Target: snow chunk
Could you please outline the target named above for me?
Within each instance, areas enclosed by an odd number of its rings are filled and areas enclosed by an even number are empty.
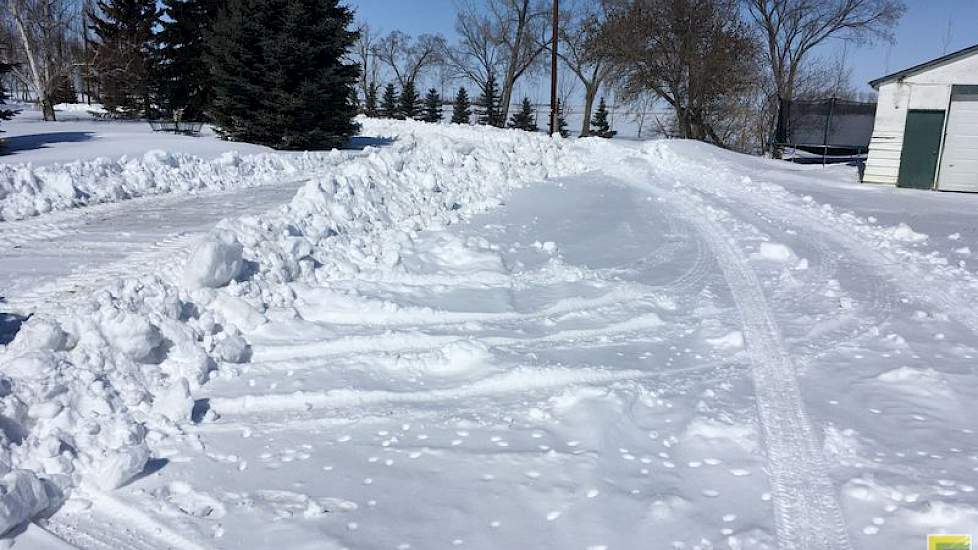
[[[194,402],[190,393],[189,381],[185,378],[181,378],[155,397],[153,404],[153,408],[155,412],[177,423],[190,421]]]
[[[792,249],[786,245],[774,242],[761,242],[758,253],[751,256],[756,259],[779,263],[789,263],[797,260],[797,257]]]
[[[145,444],[141,442],[137,444],[128,445],[117,449],[104,449],[100,456],[93,456],[86,469],[88,474],[87,479],[103,490],[113,490],[122,486],[144,470],[145,466],[149,459],[149,452]]]
[[[218,288],[226,285],[239,274],[243,265],[242,253],[243,247],[231,232],[219,231],[202,240],[197,246],[187,263],[185,268],[183,281],[185,286],[192,289],[207,288]]]
[[[241,298],[224,294],[219,294],[210,305],[212,309],[222,317],[225,322],[232,325],[245,332],[252,331],[267,322],[267,318],[248,303],[248,302]]]
[[[158,327],[150,323],[148,319],[138,314],[120,312],[117,314],[102,321],[101,326],[102,333],[106,340],[116,349],[137,362],[150,359],[155,349],[161,344],[163,339]]]
[[[879,374],[877,379],[893,386],[909,394],[925,397],[944,396],[949,395],[950,390],[940,373],[931,368],[921,369],[905,366]]]
[[[928,239],[928,235],[916,232],[907,224],[901,222],[899,225],[892,227],[882,229],[881,231],[884,236],[892,240],[910,243],[915,243],[924,241]]]
[[[741,349],[744,345],[744,336],[742,332],[738,331],[732,331],[725,335],[715,338],[710,338],[706,339],[707,344],[717,349],[724,350]]]
[[[62,351],[68,347],[69,340],[68,336],[59,324],[53,320],[40,318],[32,318],[22,326],[16,337],[10,346],[10,350],[19,352],[40,351]]]
[[[733,423],[726,423],[716,420],[702,417],[698,417],[691,421],[685,430],[684,438],[690,441],[697,441],[709,443],[716,443],[724,441],[728,441],[740,447],[749,452],[753,452],[757,447],[757,434],[752,425]]]

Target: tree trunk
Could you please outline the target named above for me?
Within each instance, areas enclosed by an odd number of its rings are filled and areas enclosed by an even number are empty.
[[[44,98],[39,101],[42,109],[44,121],[56,121],[56,116],[53,103],[49,98]]]
[[[598,90],[598,86],[585,86],[585,100],[582,127],[580,137],[586,137],[590,135],[590,127],[594,101],[597,95]]]

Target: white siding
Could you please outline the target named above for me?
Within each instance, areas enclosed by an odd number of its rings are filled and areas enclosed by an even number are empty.
[[[923,109],[946,110],[949,104],[952,84],[978,84],[978,53],[967,57],[933,67],[899,81],[888,82],[880,86],[876,117],[863,181],[869,183],[897,184],[907,111],[911,109]]]

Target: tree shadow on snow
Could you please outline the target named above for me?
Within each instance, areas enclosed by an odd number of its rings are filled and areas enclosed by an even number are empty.
[[[0,345],[6,345],[13,341],[24,322],[28,320],[30,316],[25,316],[14,314],[0,312]],[[5,301],[0,296],[0,304]]]
[[[52,144],[63,143],[82,142],[94,139],[94,133],[90,132],[47,132],[49,133],[30,134],[26,135],[3,137],[3,145],[0,149],[0,155],[8,154],[36,149],[45,148]]]
[[[163,458],[153,458],[148,460],[142,471],[124,484],[123,486],[127,486],[152,475],[160,471],[170,463],[169,459]]]
[[[363,150],[369,147],[385,147],[393,144],[395,140],[390,138],[365,136],[356,136],[349,139],[348,144],[341,149],[348,150]]]

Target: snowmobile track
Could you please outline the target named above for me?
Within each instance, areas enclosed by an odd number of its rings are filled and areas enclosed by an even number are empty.
[[[722,221],[723,212],[704,206],[698,194],[681,189],[666,193],[646,185],[642,187],[666,198],[670,206],[686,217],[711,248],[735,301],[742,320],[747,348],[751,362],[759,420],[767,457],[775,511],[776,532],[781,550],[846,550],[852,548],[834,486],[829,477],[820,442],[806,412],[796,375],[796,368],[783,343],[779,328],[769,307],[759,280]]]

